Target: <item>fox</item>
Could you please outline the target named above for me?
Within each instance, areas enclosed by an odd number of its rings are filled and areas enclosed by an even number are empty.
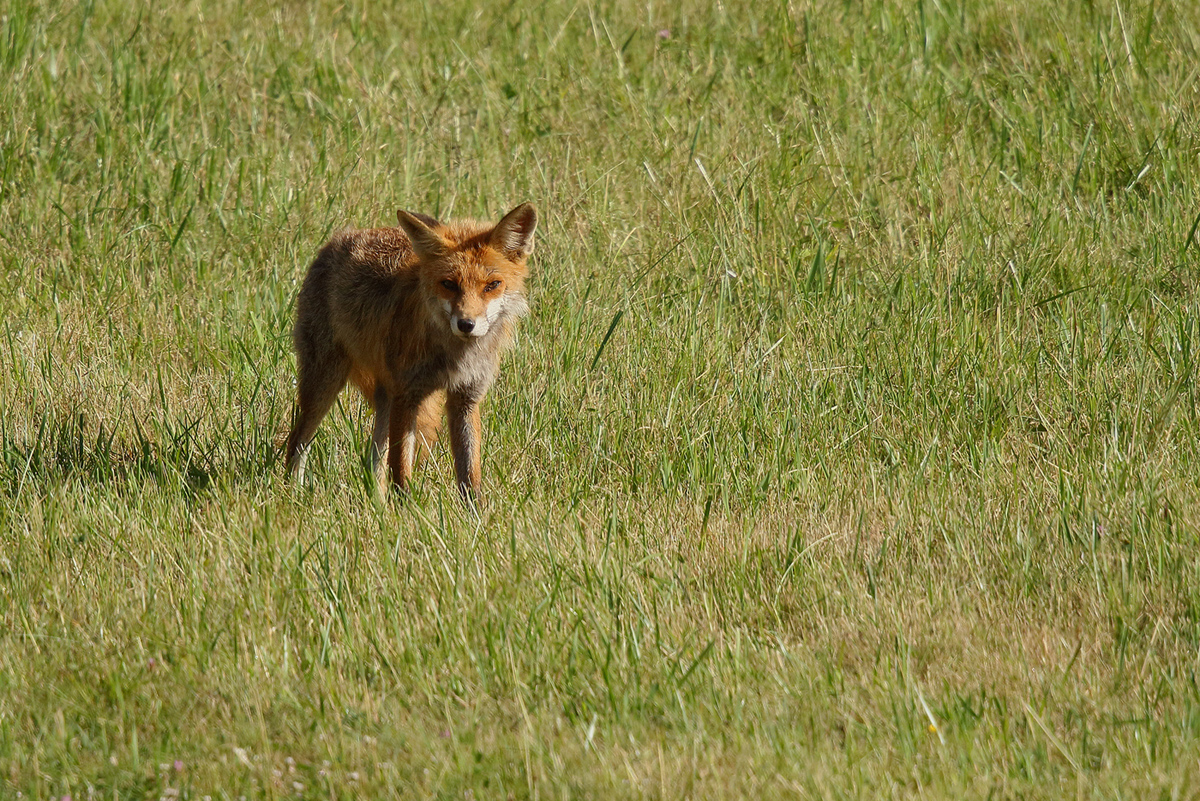
[[[303,482],[306,458],[318,427],[348,382],[359,389],[374,412],[369,464],[380,498],[388,491],[382,464],[386,456],[392,484],[403,496],[409,493],[420,446],[426,454],[437,436],[445,413],[458,491],[467,505],[484,503],[481,477],[482,401],[498,374],[501,356],[513,341],[517,321],[529,311],[524,289],[539,216],[532,204],[523,202],[493,224],[466,219],[443,223],[428,215],[398,210],[398,227],[341,230],[324,245],[308,269],[297,298],[293,338],[297,370],[297,408],[286,446],[286,470],[294,484]]]

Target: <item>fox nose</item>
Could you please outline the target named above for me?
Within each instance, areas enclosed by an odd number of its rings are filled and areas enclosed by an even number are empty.
[[[457,321],[457,328],[463,333],[471,333],[475,327],[475,322],[469,319],[461,318]]]

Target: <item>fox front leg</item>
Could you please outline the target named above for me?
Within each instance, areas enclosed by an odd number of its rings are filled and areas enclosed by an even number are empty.
[[[389,435],[392,400],[385,388],[381,385],[376,388],[373,400],[374,404],[375,417],[369,456],[370,464],[370,471],[377,496],[380,500],[384,499],[386,488],[385,478],[381,464],[388,451]]]
[[[451,447],[454,456],[456,481],[465,502],[482,506],[483,500],[481,477],[481,421],[479,399],[470,396],[451,393],[447,400],[447,413]]]
[[[395,400],[391,406],[390,420],[388,460],[392,482],[403,494],[407,494],[412,481],[416,450],[418,419],[422,398],[403,397]]]

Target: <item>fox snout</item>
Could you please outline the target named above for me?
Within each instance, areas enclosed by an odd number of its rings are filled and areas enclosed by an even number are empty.
[[[452,311],[450,317],[450,325],[452,333],[463,338],[479,337],[486,334],[490,327],[489,321],[485,315],[469,315],[457,313]]]
[[[471,339],[485,336],[502,315],[506,302],[505,288],[501,280],[489,277],[480,282],[470,282],[467,277],[461,276],[453,279],[443,279],[437,286],[441,306],[451,334],[460,339]],[[480,283],[480,287],[473,284]]]

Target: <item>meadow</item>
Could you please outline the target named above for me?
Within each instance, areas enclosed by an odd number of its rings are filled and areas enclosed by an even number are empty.
[[[0,797],[29,799],[486,798],[1170,799],[1200,797],[1200,429],[1194,371],[1200,356],[1200,4],[1167,0],[846,0],[444,3],[7,0],[0,9]],[[492,219],[524,200],[541,212],[527,319],[484,408],[486,506],[475,516],[458,503],[444,446],[407,500],[374,501],[363,466],[371,421],[365,403],[347,391],[316,437],[306,487],[286,482],[281,457],[295,393],[290,333],[298,284],[320,244],[336,229],[394,224],[396,209]]]

